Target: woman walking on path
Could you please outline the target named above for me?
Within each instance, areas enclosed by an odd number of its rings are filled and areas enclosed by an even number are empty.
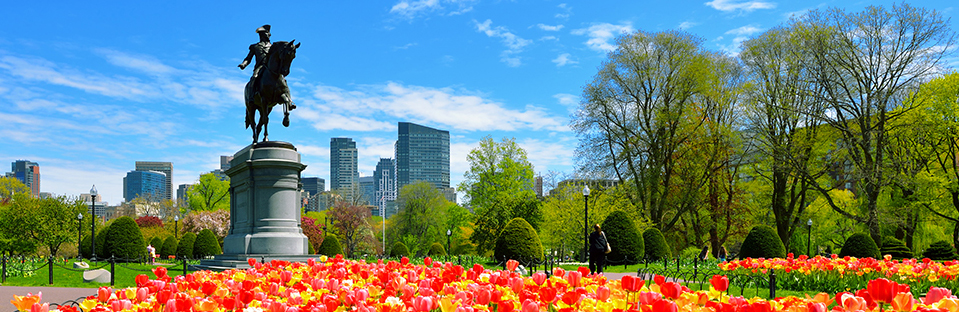
[[[599,274],[603,273],[605,262],[605,255],[611,251],[604,232],[602,232],[599,224],[593,225],[594,232],[590,234],[589,239],[590,246],[589,259],[589,268],[592,274]]]

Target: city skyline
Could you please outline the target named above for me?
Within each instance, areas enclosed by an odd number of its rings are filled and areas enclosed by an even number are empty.
[[[513,137],[527,152],[536,172],[574,172],[578,138],[569,126],[570,115],[577,107],[581,93],[615,45],[615,37],[623,32],[683,30],[701,38],[706,49],[736,55],[741,43],[806,11],[834,7],[861,12],[867,5],[893,6],[887,1],[835,2],[794,2],[763,0],[725,0],[662,2],[592,1],[479,1],[457,0],[425,1],[393,0],[381,2],[295,2],[280,4],[273,15],[264,14],[253,1],[237,1],[228,6],[217,3],[171,3],[98,2],[94,3],[9,3],[8,10],[16,13],[0,21],[0,147],[0,161],[28,160],[39,164],[42,172],[41,192],[76,196],[96,185],[105,202],[122,202],[122,179],[138,160],[162,161],[174,164],[170,185],[192,184],[202,175],[219,167],[221,155],[232,155],[251,142],[251,131],[244,128],[243,85],[249,80],[252,68],[236,68],[257,38],[255,28],[271,23],[272,40],[301,42],[288,79],[297,109],[291,112],[289,129],[281,125],[282,112],[273,112],[269,138],[295,144],[307,166],[302,176],[330,177],[329,138],[350,137],[356,142],[359,175],[371,176],[380,158],[392,158],[399,121],[449,131],[449,185],[455,188],[468,168],[466,156],[483,137]],[[910,1],[911,5],[937,10],[958,31],[955,4],[948,1]],[[953,54],[945,63],[957,69],[959,61]]]

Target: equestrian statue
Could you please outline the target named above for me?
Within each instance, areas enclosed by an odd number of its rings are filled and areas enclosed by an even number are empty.
[[[267,125],[269,121],[269,115],[275,105],[282,104],[284,109],[283,126],[289,127],[289,111],[296,108],[290,94],[290,90],[285,78],[290,72],[290,67],[300,43],[294,44],[295,40],[289,42],[281,41],[270,43],[270,25],[264,25],[256,30],[261,40],[249,47],[250,52],[238,66],[242,70],[248,66],[251,60],[255,61],[252,77],[245,87],[244,96],[246,107],[245,125],[253,130],[253,143],[257,143],[260,131],[263,130],[263,141],[268,141],[268,134]],[[254,120],[257,111],[260,115],[259,121]]]

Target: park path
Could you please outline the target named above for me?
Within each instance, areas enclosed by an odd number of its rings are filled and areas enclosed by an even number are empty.
[[[13,295],[25,295],[29,293],[35,294],[39,292],[43,293],[42,298],[42,302],[53,303],[63,303],[67,301],[81,299],[96,294],[97,288],[78,288],[56,287],[32,286],[0,286],[0,311],[15,311],[16,309],[11,302]],[[608,280],[620,280],[625,275],[635,275],[635,273],[604,273]]]

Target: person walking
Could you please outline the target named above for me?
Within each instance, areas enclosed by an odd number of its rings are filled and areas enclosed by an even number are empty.
[[[593,225],[594,232],[590,234],[589,239],[590,246],[589,265],[590,272],[593,274],[602,274],[604,270],[606,254],[612,251],[609,245],[604,232],[603,233],[599,224]]]
[[[727,257],[727,251],[725,247],[724,246],[720,246],[720,248],[718,252],[718,256],[717,256],[720,262],[725,262]]]

